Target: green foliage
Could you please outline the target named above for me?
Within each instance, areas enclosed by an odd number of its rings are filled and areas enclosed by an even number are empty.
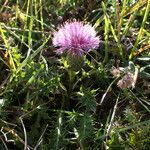
[[[149,136],[148,138],[149,132],[149,122],[144,123],[146,124],[138,123],[139,121],[140,112],[138,115],[136,112],[134,112],[133,108],[126,108],[125,112],[125,116],[124,121],[128,123],[128,129],[122,128],[122,132],[117,132],[117,127],[114,126],[114,130],[115,132],[112,131],[112,134],[109,136],[111,137],[109,141],[108,142],[109,147],[110,145],[110,149],[115,149],[119,148],[126,149],[126,148],[130,149],[134,149],[138,147],[140,149],[149,149]],[[138,124],[137,125],[137,126],[134,125]],[[147,141],[146,143],[144,142]],[[116,123],[117,125],[117,122]]]
[[[90,111],[95,112],[96,110],[96,99],[94,98],[95,96],[96,90],[90,90],[83,88],[85,87],[80,87],[80,91],[78,92],[79,98],[81,105],[80,107],[83,107],[85,112],[92,112]]]
[[[79,149],[84,150],[103,150],[107,149],[112,150],[150,150],[150,122],[149,118],[150,108],[150,54],[149,50],[150,36],[150,0],[125,0],[121,1],[107,0],[102,1],[98,0],[47,0],[8,0],[2,0],[0,3],[0,150],[11,149],[18,150],[22,149],[59,150],[75,150]],[[59,56],[55,53],[55,49],[52,44],[53,31],[57,30],[57,27],[65,21],[75,19],[88,22],[94,26],[101,40],[99,48],[91,51],[80,58],[75,58],[65,54]],[[117,84],[120,80],[126,85],[130,81],[121,80],[128,73],[133,75],[132,86],[120,89]]]

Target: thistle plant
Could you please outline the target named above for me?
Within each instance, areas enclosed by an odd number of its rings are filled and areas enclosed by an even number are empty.
[[[73,21],[67,21],[62,25],[58,27],[58,31],[56,31],[54,32],[52,41],[54,46],[57,47],[56,52],[56,53],[60,55],[65,53],[68,55],[61,59],[63,59],[63,63],[67,63],[69,65],[64,65],[64,66],[68,73],[69,77],[69,86],[68,93],[70,96],[70,92],[72,91],[72,83],[74,79],[74,75],[77,73],[75,72],[81,70],[82,66],[82,61],[83,61],[82,57],[83,55],[88,53],[90,50],[98,48],[100,41],[99,35],[98,37],[94,28],[88,22],[87,24],[83,22],[79,21],[78,21],[74,19]]]

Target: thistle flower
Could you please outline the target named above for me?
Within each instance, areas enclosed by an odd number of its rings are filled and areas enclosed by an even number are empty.
[[[100,40],[98,36],[96,36],[96,32],[94,28],[90,24],[86,24],[75,20],[71,22],[66,22],[61,26],[58,29],[58,31],[54,32],[53,43],[54,46],[59,47],[56,51],[59,54],[61,54],[65,52],[72,54],[70,55],[82,56],[83,53],[87,53],[88,52],[92,49],[96,48],[99,46]]]

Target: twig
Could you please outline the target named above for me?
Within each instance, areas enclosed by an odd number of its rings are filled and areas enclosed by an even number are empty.
[[[6,150],[8,150],[8,148],[6,144],[2,138],[0,138],[2,142],[3,143]]]
[[[32,150],[37,150],[38,146],[41,144],[43,136],[45,133],[48,126],[48,124],[47,124],[39,139],[34,149]]]
[[[114,82],[116,82],[117,81],[119,77],[116,78],[116,79],[112,81],[110,85],[108,87],[105,93],[104,93],[102,97],[99,105],[101,105],[103,102],[106,96]]]
[[[21,117],[19,118],[21,122],[23,128],[25,141],[24,144],[24,150],[25,150],[29,149],[27,147],[27,136],[26,131],[22,118]]]
[[[2,133],[4,137],[6,142],[14,142],[14,140],[10,140],[12,139],[9,140],[7,137],[7,134],[12,132],[14,130],[10,130],[6,133],[3,132],[3,128],[4,130],[3,126],[1,129],[1,133]],[[0,138],[1,138],[1,137],[0,136]]]
[[[0,121],[8,125],[10,125],[16,127],[18,125],[11,123],[10,123],[4,120],[0,119]]]
[[[135,97],[138,102],[150,113],[150,109],[145,105],[143,103],[131,90],[129,90],[131,94]]]
[[[25,144],[25,143],[19,135],[12,129],[6,128],[7,127],[3,127],[2,126],[1,131],[4,137],[6,142],[16,142],[13,140],[9,140],[6,135],[9,133],[13,135],[12,136],[16,138],[18,140],[23,144]],[[32,147],[28,145],[28,147],[27,145],[28,150],[33,149]],[[5,134],[3,131],[3,129],[7,131]],[[3,137],[1,136],[0,136],[1,139]]]
[[[106,138],[109,134],[112,126],[112,122],[113,123],[116,111],[119,99],[119,95],[118,95],[115,106],[114,107],[113,111],[109,125],[106,132]]]
[[[106,144],[108,139],[107,139],[110,133],[111,129],[114,119],[117,107],[120,93],[117,98],[116,103],[114,107],[112,115],[108,126],[106,130],[105,139],[106,137],[105,146],[106,150],[107,148],[107,144]]]

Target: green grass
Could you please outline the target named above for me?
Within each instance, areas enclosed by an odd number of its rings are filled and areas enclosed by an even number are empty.
[[[51,0],[47,1],[43,0],[4,0],[0,2],[0,130],[0,150],[19,150],[23,149],[44,150],[103,150],[107,149],[112,150],[123,150],[127,149],[132,150],[150,150],[150,119],[149,115],[150,111],[150,31],[150,0],[124,0],[120,3],[116,0],[103,1],[97,0]],[[98,49],[85,54],[82,58],[74,60],[56,54],[56,49],[52,44],[53,33],[61,23],[73,18],[90,23],[96,28],[97,32],[101,39],[100,45]],[[128,88],[122,89],[117,86],[119,80],[123,79],[128,72],[132,73],[133,77],[133,84]],[[120,72],[120,76],[115,75],[113,68]]]

